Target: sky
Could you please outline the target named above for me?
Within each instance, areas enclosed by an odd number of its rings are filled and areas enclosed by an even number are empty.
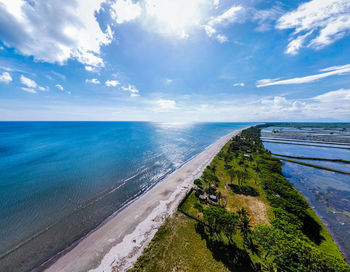
[[[63,0],[0,0],[0,120],[48,120],[192,122],[246,122],[275,121],[331,121],[350,122],[350,0],[311,0],[307,1],[289,0],[276,1],[270,0]]]

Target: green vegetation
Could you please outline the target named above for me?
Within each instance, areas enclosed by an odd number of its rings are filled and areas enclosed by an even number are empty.
[[[295,159],[311,160],[322,161],[326,161],[337,162],[350,164],[350,162],[349,160],[337,159],[319,158],[312,157],[296,156],[285,155],[272,153],[272,155],[279,156],[279,157],[283,157]]]
[[[323,128],[327,129],[342,128],[350,128],[350,123],[268,123],[267,126],[289,127],[302,128]]]
[[[331,148],[342,149],[350,149],[350,147],[340,146],[323,145],[312,144],[302,143],[285,142],[276,140],[264,140],[264,142],[276,143],[280,144],[297,145],[306,146],[323,147]]]
[[[282,176],[280,159],[272,157],[270,152],[266,151],[260,139],[260,125],[243,131],[228,142],[205,170],[201,178],[195,181],[195,186],[179,208],[184,214],[178,212],[164,224],[131,271],[294,271],[350,271],[349,267],[327,230],[298,191]]]
[[[234,193],[238,194],[254,196],[258,196],[259,194],[257,190],[250,186],[244,185],[238,185],[232,184],[228,185],[230,186]]]
[[[288,159],[284,158],[280,158],[280,160],[282,160],[298,164],[305,166],[316,168],[328,171],[335,172],[343,174],[350,175],[350,173],[345,171],[335,169],[327,167],[316,165],[304,162]]]
[[[208,247],[206,241],[196,229],[197,226],[195,221],[178,212],[176,212],[173,217],[167,219],[163,225],[158,231],[148,247],[144,251],[142,256],[138,260],[134,267],[128,271],[130,272],[143,271],[150,271],[155,272],[164,271],[177,271],[196,272],[200,271],[204,272],[221,271],[229,271],[220,259],[215,259],[211,251]]]

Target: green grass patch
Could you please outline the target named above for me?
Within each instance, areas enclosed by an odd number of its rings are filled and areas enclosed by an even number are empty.
[[[252,196],[258,196],[259,194],[257,190],[250,186],[246,185],[241,185],[241,186],[234,184],[228,186],[233,190],[234,193],[239,194],[247,195]]]
[[[195,221],[188,218],[177,211],[173,217],[167,219],[163,226],[158,231],[148,247],[144,251],[142,255],[137,261],[133,268],[128,271],[131,272],[147,272],[145,271],[153,272],[186,271],[191,272],[206,271],[210,272],[215,271],[231,271],[220,261],[215,259],[210,249],[208,249],[206,241],[196,230]]]

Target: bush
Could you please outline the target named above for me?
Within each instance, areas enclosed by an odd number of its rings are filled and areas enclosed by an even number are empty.
[[[250,186],[246,185],[241,185],[241,186],[234,184],[229,184],[229,185],[233,191],[234,192],[237,194],[240,194],[252,196],[257,196],[259,195],[258,191],[254,188]]]
[[[201,179],[195,179],[194,182],[194,184],[198,186],[201,185],[202,185],[202,183]]]
[[[198,211],[203,212],[203,206],[200,204],[196,202],[195,204],[194,202],[194,209],[195,207]]]

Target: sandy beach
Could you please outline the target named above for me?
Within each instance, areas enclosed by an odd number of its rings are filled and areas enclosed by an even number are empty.
[[[180,202],[188,191],[192,186],[194,180],[200,176],[205,168],[231,137],[238,133],[241,130],[237,130],[221,138],[216,142],[211,145],[205,150],[171,174],[141,197],[114,216],[84,238],[73,248],[60,257],[53,264],[47,265],[44,271],[51,272],[72,272],[89,271],[93,272],[102,271],[124,271],[131,267],[151,240],[166,218],[174,212]]]

